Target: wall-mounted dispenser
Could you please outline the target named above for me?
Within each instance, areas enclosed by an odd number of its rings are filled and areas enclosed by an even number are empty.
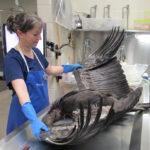
[[[123,26],[127,29],[128,29],[129,21],[129,5],[125,5],[127,6],[122,7],[122,18],[125,22],[125,26]],[[125,16],[125,14],[126,14],[126,15]]]
[[[103,18],[111,18],[110,15],[110,9],[111,5],[108,4],[108,5],[104,7],[103,14]],[[106,17],[106,15],[107,15],[107,16]]]

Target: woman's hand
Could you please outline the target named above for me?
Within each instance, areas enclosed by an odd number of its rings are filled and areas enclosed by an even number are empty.
[[[65,73],[77,70],[79,68],[83,69],[85,67],[79,64],[73,64],[71,65],[61,65],[65,68],[64,69],[63,73]]]

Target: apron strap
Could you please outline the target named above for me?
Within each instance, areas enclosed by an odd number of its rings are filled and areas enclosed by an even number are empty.
[[[22,51],[19,45],[19,43],[17,46],[20,54],[22,57],[24,61],[27,68],[28,73],[30,71],[26,60]],[[37,55],[33,50],[32,51],[40,65],[44,71],[45,71],[45,70]]]
[[[29,68],[26,60],[21,50],[19,45],[17,46],[19,51],[19,52],[23,59],[27,68],[28,73],[29,72]]]
[[[44,67],[43,66],[36,53],[32,50],[39,63],[44,71],[45,71]]]

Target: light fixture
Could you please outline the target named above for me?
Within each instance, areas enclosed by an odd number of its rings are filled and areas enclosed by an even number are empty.
[[[150,35],[146,34],[135,34],[135,38],[141,42],[145,44],[150,44]]]
[[[15,3],[18,7],[19,5],[19,4],[18,0],[15,0]]]

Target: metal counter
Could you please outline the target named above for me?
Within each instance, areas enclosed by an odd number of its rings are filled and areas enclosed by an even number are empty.
[[[116,150],[150,150],[150,145],[149,141],[150,137],[150,111],[144,111],[146,112],[129,113],[123,118],[119,121],[109,127],[107,130],[100,133],[91,139],[80,145],[76,146],[57,146],[45,143],[46,142],[41,142],[34,138],[31,133],[29,123],[28,121],[20,127],[6,137],[0,141],[0,150],[23,150],[25,146],[29,146],[31,148],[28,150],[71,150],[69,149],[76,150],[109,150],[107,149]],[[40,118],[47,112],[49,108],[46,108],[46,109],[41,112],[40,112],[39,116]]]
[[[91,139],[80,145],[74,146],[59,146],[48,144],[44,142],[41,142],[34,138],[30,130],[30,126],[28,121],[10,134],[0,141],[0,150],[26,150],[28,149],[23,149],[27,146],[31,147],[30,148],[29,150],[111,150],[150,150],[150,141],[149,143],[150,137],[150,110],[148,110],[143,112],[129,113],[117,122],[116,123],[111,125],[107,130],[100,133]],[[49,109],[49,107],[48,107],[42,111],[37,115],[40,119],[46,114]]]

